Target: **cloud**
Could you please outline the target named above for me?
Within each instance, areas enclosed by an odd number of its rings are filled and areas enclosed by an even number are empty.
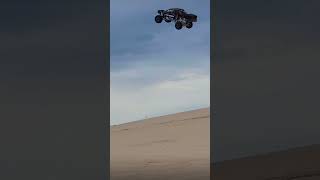
[[[111,115],[111,124],[118,124],[145,118],[147,116],[149,117],[178,112],[196,108],[207,107],[210,105],[210,80],[209,71],[202,72],[202,69],[176,69],[176,72],[169,77],[165,76],[158,76],[152,77],[153,72],[162,72],[161,68],[154,68],[142,67],[139,69],[131,69],[114,74],[111,75],[111,90],[110,88],[111,105],[110,109]],[[151,82],[144,82],[143,77],[151,77],[155,81]],[[136,79],[133,82],[132,79]]]
[[[181,57],[181,55],[202,54],[209,53],[210,41],[210,11],[208,5],[210,1],[206,1],[206,5],[202,3],[198,4],[193,1],[178,1],[174,3],[170,2],[152,1],[146,1],[143,7],[130,2],[122,1],[113,1],[111,4],[111,62],[112,70],[115,70],[116,68],[126,66],[137,61],[152,61],[156,57],[163,57],[162,61],[165,63],[170,63],[173,57]],[[185,29],[177,31],[172,23],[168,24],[162,23],[157,25],[154,21],[154,17],[157,9],[164,9],[170,7],[181,7],[181,6],[190,12],[197,14],[199,17],[199,22],[191,29]]]

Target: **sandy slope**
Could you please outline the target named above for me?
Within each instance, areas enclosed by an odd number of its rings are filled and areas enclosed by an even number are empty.
[[[286,151],[270,153],[271,154],[260,155],[253,157],[243,158],[234,160],[226,161],[214,165],[213,176],[214,180],[236,180],[240,179],[251,180],[320,180],[320,145],[314,145],[312,146],[304,147],[292,149]]]
[[[185,112],[143,120],[111,127],[111,180],[122,180],[126,179],[137,180],[142,180],[146,179],[151,180],[179,180],[210,180],[210,166],[209,162],[210,154],[210,133],[209,108]]]

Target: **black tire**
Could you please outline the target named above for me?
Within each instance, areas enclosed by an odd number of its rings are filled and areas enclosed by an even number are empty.
[[[175,28],[178,30],[182,29],[183,25],[182,22],[178,21],[175,23]]]
[[[187,22],[186,25],[187,28],[189,29],[193,27],[193,23],[191,22]]]
[[[161,23],[163,19],[163,17],[159,15],[155,16],[155,22],[157,23]]]

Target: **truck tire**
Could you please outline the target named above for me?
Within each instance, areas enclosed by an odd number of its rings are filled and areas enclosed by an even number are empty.
[[[192,28],[193,24],[192,22],[188,22],[187,21],[186,26],[188,29]]]
[[[163,17],[159,15],[155,16],[155,22],[157,23],[161,23],[163,19]]]
[[[182,22],[178,21],[175,23],[175,28],[178,30],[182,29],[183,25]]]

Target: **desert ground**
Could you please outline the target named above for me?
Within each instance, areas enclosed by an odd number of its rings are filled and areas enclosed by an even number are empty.
[[[119,125],[111,126],[111,147],[110,151],[111,165],[111,180],[169,180],[210,180],[210,115],[209,108],[195,110],[142,120]]]
[[[209,108],[196,110],[142,120],[119,125],[111,126],[111,180],[124,180],[128,179],[137,180],[210,180],[210,115]],[[250,180],[320,180],[320,145],[311,145],[278,152],[273,152],[266,154],[236,159],[219,162],[213,165],[212,178],[215,180],[237,180],[241,179]]]
[[[259,155],[246,158],[235,159],[235,160],[224,161],[221,163],[214,164],[213,172],[212,172],[214,180],[236,180],[240,179],[249,180],[320,180],[320,145],[310,145],[312,146],[301,147],[279,152],[275,152],[263,155]]]

